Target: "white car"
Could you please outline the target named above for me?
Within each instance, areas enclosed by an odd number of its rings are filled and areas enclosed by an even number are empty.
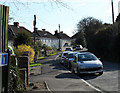
[[[64,62],[67,56],[70,51],[64,51],[64,53],[63,51],[61,55],[60,58],[61,56],[61,60],[60,63],[63,64],[64,64]]]
[[[71,70],[71,61],[72,63],[74,59],[74,55],[78,53],[79,52],[70,52],[69,51],[68,56],[65,61],[68,69]]]
[[[71,69],[73,73],[77,73],[78,75],[82,73],[84,74],[87,73],[99,73],[99,75],[102,75],[103,73],[103,65],[101,61],[93,54],[89,52],[80,52],[82,53],[77,53],[74,57],[74,59],[71,65],[72,65]]]
[[[15,54],[12,46],[8,45],[8,47],[11,51],[11,56],[15,56]]]

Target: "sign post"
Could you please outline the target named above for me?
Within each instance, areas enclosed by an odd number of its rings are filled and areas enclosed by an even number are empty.
[[[6,81],[3,77],[2,79],[3,75],[7,74],[6,73],[2,73],[2,72],[4,69],[2,68],[6,66],[8,61],[7,61],[6,57],[7,59],[8,55],[2,55],[3,52],[4,54],[7,50],[8,42],[8,37],[7,39],[8,35],[8,25],[9,11],[9,7],[8,6],[0,5],[0,93],[2,92],[3,84],[3,80]],[[7,69],[6,67],[5,69]]]

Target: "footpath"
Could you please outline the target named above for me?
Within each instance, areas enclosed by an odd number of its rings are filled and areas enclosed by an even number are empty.
[[[47,83],[45,81],[33,82],[30,77],[29,80],[30,81],[28,86],[27,89],[27,93],[32,93],[36,92],[35,93],[37,92],[40,93],[38,92],[43,93],[50,93],[48,89]],[[34,67],[30,67],[30,76],[29,77],[41,75],[41,66],[38,66]]]

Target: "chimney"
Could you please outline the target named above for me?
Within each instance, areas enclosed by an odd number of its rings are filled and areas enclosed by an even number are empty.
[[[19,22],[14,22],[14,27],[15,25],[18,29],[19,27]]]
[[[56,29],[55,34],[58,34],[58,30],[57,31]]]
[[[63,33],[63,31],[59,32],[62,33]]]
[[[42,31],[46,31],[46,29],[42,29]]]

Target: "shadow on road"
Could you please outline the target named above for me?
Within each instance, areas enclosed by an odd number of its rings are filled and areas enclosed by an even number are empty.
[[[92,74],[88,74],[80,75],[79,77],[76,75],[72,73],[68,72],[69,73],[66,72],[64,73],[62,73],[54,77],[57,78],[65,78],[78,79],[82,78],[86,80],[89,80],[94,79],[98,77],[99,77],[99,76]],[[50,66],[50,68],[51,66],[53,70],[60,70],[67,71],[67,70],[64,66],[60,64],[60,60],[59,59],[55,60],[53,59],[56,57],[53,57],[49,59],[45,59],[42,61],[41,62],[43,65],[46,64]],[[115,71],[120,70],[120,69],[116,63],[114,63],[103,61],[104,68],[104,72],[111,71]],[[46,71],[50,74],[51,72],[51,74],[55,71]]]
[[[56,76],[54,77],[56,78],[60,78],[58,79],[62,78],[66,78],[75,79],[80,79],[80,78],[72,73],[62,73]]]

